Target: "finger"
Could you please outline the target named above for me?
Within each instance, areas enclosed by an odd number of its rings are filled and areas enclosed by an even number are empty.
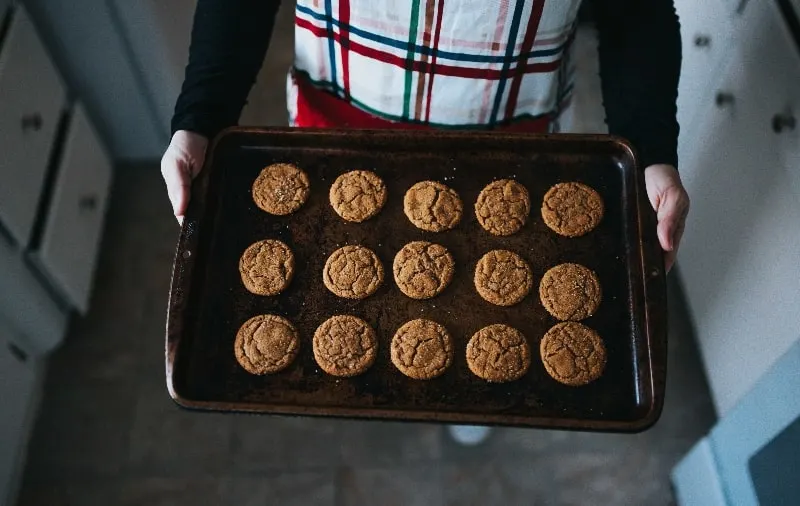
[[[183,162],[177,161],[167,162],[162,165],[162,175],[166,183],[169,198],[172,204],[173,210],[176,217],[184,215],[187,207],[191,180],[188,170],[185,170]]]
[[[681,234],[688,211],[688,199],[680,188],[674,187],[670,187],[659,201],[660,206],[657,210],[658,226],[657,231],[660,243],[665,251],[672,251],[677,250],[676,237],[679,231]]]
[[[176,218],[180,226],[181,225],[182,227],[184,220],[184,216],[182,215],[177,215]]]

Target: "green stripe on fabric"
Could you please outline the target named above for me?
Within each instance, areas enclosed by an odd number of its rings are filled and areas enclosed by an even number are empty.
[[[407,51],[405,80],[404,91],[404,101],[402,118],[406,120],[410,118],[410,111],[411,89],[413,73],[413,64],[415,56],[415,52],[413,48],[416,46],[416,42],[418,26],[420,0],[413,0],[412,7]]]

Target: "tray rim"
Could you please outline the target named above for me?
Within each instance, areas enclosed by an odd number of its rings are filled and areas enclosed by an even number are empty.
[[[175,380],[175,364],[183,336],[183,323],[187,302],[195,261],[195,252],[198,241],[198,222],[208,190],[209,172],[218,145],[227,137],[243,134],[290,136],[345,136],[356,131],[361,134],[390,135],[393,130],[330,129],[278,127],[230,127],[220,132],[210,144],[201,175],[193,182],[191,199],[182,225],[175,252],[169,295],[165,333],[165,369],[167,390],[173,401],[182,408],[205,411],[368,419],[399,420],[412,422],[461,423],[555,429],[634,433],[646,430],[657,422],[662,412],[666,386],[667,348],[667,322],[666,277],[663,254],[657,239],[645,242],[645,230],[655,230],[657,220],[644,191],[643,172],[632,144],[622,137],[603,134],[534,134],[511,132],[437,130],[435,135],[452,139],[481,137],[510,139],[522,138],[555,143],[572,143],[578,141],[610,143],[627,152],[633,162],[633,181],[635,189],[638,232],[640,238],[641,278],[645,305],[643,330],[648,349],[646,364],[649,372],[650,403],[642,417],[632,420],[566,419],[498,414],[478,414],[418,411],[411,417],[390,409],[359,409],[329,406],[304,406],[262,403],[193,400],[180,391]],[[430,135],[430,132],[401,130],[404,135]]]

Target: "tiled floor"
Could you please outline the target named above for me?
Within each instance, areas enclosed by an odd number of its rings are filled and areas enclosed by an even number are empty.
[[[165,311],[171,264],[178,228],[172,218],[156,163],[117,171],[90,315],[75,322],[65,345],[52,356],[41,412],[32,439],[19,504],[24,506],[167,505],[426,505],[663,505],[672,502],[668,474],[676,462],[715,420],[707,388],[681,301],[671,286],[669,368],[666,404],[660,422],[652,429],[639,435],[609,435],[497,428],[486,443],[476,448],[459,447],[436,425],[191,413],[179,410],[169,398],[164,387],[163,350]],[[280,123],[284,113],[281,72],[288,66],[291,38],[283,28],[272,43],[282,48],[273,52],[245,117],[248,123]],[[583,118],[583,129],[601,128],[596,120]],[[578,51],[591,51],[589,44]]]

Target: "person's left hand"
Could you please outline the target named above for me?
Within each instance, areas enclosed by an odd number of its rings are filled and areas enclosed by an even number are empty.
[[[657,234],[660,244],[665,253],[665,266],[668,272],[674,264],[683,232],[690,205],[689,197],[681,182],[677,169],[671,165],[657,164],[646,168],[644,174],[647,194],[653,208],[656,212],[658,221]]]

